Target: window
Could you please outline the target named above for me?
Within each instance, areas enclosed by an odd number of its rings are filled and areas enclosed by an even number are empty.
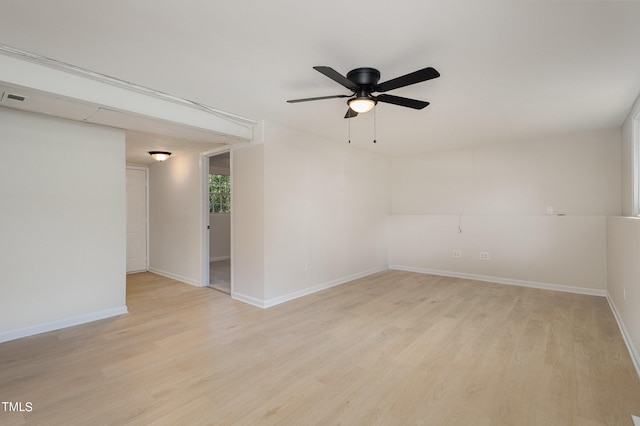
[[[231,193],[230,176],[218,174],[209,174],[209,209],[210,213],[230,213]]]

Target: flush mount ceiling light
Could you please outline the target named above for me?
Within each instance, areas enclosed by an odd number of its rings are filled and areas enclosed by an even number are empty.
[[[164,161],[168,159],[171,154],[171,152],[161,151],[149,151],[149,153],[154,160],[159,161]]]

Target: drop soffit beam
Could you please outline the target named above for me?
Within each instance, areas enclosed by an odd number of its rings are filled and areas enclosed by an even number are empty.
[[[208,132],[226,136],[225,143],[253,140],[257,121],[225,112],[200,104],[77,67],[58,61],[0,44],[0,84],[5,84],[96,106],[101,111],[115,111],[119,113],[169,123],[202,132]],[[92,116],[83,121],[93,122]],[[95,114],[95,120],[99,119],[100,114]]]

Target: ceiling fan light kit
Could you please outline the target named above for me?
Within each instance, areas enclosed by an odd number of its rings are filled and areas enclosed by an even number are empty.
[[[367,97],[356,97],[358,98],[351,99],[347,102],[349,106],[354,112],[359,113],[365,113],[371,111],[374,107],[376,103],[374,100]]]
[[[365,113],[373,109],[378,102],[388,103],[414,109],[422,109],[429,105],[429,102],[386,94],[384,92],[414,84],[439,77],[440,73],[431,66],[378,84],[381,74],[377,69],[365,67],[354,69],[348,72],[346,77],[328,66],[315,66],[314,69],[351,91],[352,95],[336,95],[290,100],[286,102],[293,103],[338,98],[349,98],[346,104],[350,106],[344,118],[351,118],[356,116],[360,113]],[[378,92],[383,94],[373,95]]]

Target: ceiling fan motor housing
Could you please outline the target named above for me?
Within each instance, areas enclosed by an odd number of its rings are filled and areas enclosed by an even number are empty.
[[[380,73],[377,69],[364,67],[366,68],[357,68],[348,72],[346,78],[362,88],[369,89],[369,92],[374,91],[380,78]]]

